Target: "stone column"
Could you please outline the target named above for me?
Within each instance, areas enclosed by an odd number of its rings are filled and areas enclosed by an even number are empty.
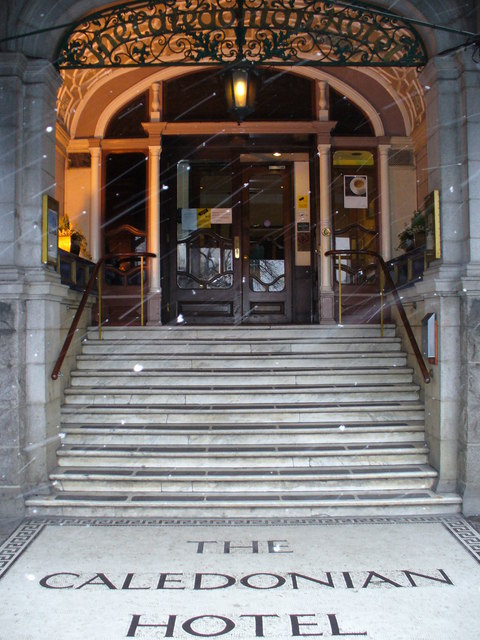
[[[459,266],[464,262],[467,245],[468,229],[466,219],[466,213],[461,186],[465,178],[461,158],[464,154],[463,143],[460,136],[462,113],[458,66],[452,56],[431,58],[421,76],[421,81],[425,88],[427,135],[427,145],[429,161],[428,174],[429,190],[436,189],[440,190],[441,216],[442,273],[446,278],[458,279],[460,272]]]
[[[101,245],[101,210],[102,194],[101,190],[102,172],[102,152],[99,139],[91,142],[90,150],[91,158],[91,196],[90,209],[89,232],[90,237],[89,240],[90,253],[94,262],[98,261],[103,254],[103,249]]]
[[[379,191],[380,213],[380,253],[385,261],[391,260],[391,230],[390,207],[389,165],[389,153],[390,145],[384,144],[378,145],[380,187]]]
[[[147,248],[148,252],[156,253],[156,258],[148,258],[149,270],[148,312],[148,324],[161,324],[161,292],[160,269],[160,167],[161,145],[149,145],[148,172],[148,237]]]
[[[460,369],[461,379],[461,397],[462,417],[459,436],[459,489],[463,496],[463,510],[466,515],[480,513],[480,370],[478,365],[480,348],[480,171],[480,65],[473,63],[470,49],[456,55],[461,70],[460,81],[462,98],[460,123],[461,135],[461,161],[462,181],[458,186],[466,211],[468,231],[467,265],[464,269],[461,284],[461,322],[460,339],[461,361]]]
[[[467,244],[466,209],[468,205],[464,200],[461,158],[463,153],[460,133],[462,126],[462,99],[458,65],[452,55],[430,59],[420,78],[425,89],[428,163],[428,190],[438,189],[440,193],[441,241],[442,258],[432,264],[424,274],[423,281],[416,286],[418,338],[422,317],[427,313],[436,313],[438,325],[438,364],[431,367],[433,372],[432,382],[425,386],[425,416],[426,436],[430,451],[430,462],[439,471],[438,488],[441,492],[458,490],[459,459],[458,454],[459,434],[463,420],[461,398],[467,383],[461,372],[460,357],[462,336],[460,298],[462,263],[467,257]]]
[[[62,324],[66,317],[68,289],[60,284],[60,278],[54,267],[42,264],[42,200],[45,193],[55,198],[55,161],[56,97],[60,81],[59,74],[47,60],[35,59],[29,60],[19,53],[0,53],[0,135],[2,142],[0,181],[0,200],[2,227],[0,246],[0,509],[1,515],[22,515],[24,493],[32,487],[46,486],[49,471],[55,465],[55,451],[60,441],[59,434],[61,382],[53,383],[50,374],[61,344]],[[76,295],[70,295],[72,307],[77,304]]]
[[[320,170],[320,209],[317,227],[318,231],[319,261],[319,319],[321,324],[330,324],[334,323],[334,294],[332,278],[332,257],[325,257],[325,252],[332,248],[332,229],[331,206],[331,145],[320,143],[318,147]]]
[[[23,162],[22,146],[23,142],[22,135],[25,121],[23,117],[24,103],[24,88],[23,79],[28,62],[20,53],[0,53],[0,138],[2,142],[2,152],[0,156],[0,214],[1,224],[0,245],[0,517],[21,517],[23,513],[23,492],[25,484],[24,468],[26,461],[22,447],[25,425],[25,316],[23,300],[24,285],[21,268],[17,264],[16,242],[19,237],[21,225],[19,219],[20,211],[21,183],[19,172]],[[38,215],[24,230],[34,235],[37,242],[41,243],[41,219]]]
[[[23,55],[0,53],[0,138],[2,142],[2,152],[0,156],[0,215],[2,232],[0,236],[0,268],[12,270],[16,264],[15,251],[16,235],[19,229],[16,220],[18,213],[18,199],[19,195],[17,191],[18,182],[17,171],[21,165],[22,159],[19,150],[22,143],[22,133],[24,125],[22,114],[23,108],[23,76],[27,66],[27,62]],[[38,225],[36,234],[33,227],[28,230],[38,238]]]

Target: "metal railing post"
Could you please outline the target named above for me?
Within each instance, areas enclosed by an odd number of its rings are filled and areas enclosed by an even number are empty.
[[[381,337],[385,336],[384,335],[384,296],[383,292],[384,286],[384,278],[382,269],[380,267],[380,315],[381,333]]]
[[[98,339],[102,341],[102,292],[101,288],[102,276],[102,265],[100,265],[98,272],[97,280],[98,302]]]
[[[338,275],[339,297],[339,308],[338,321],[340,325],[342,321],[342,292],[341,271],[341,255],[338,255]]]
[[[144,326],[144,284],[143,280],[144,268],[144,259],[142,255],[140,259],[140,263],[141,271],[140,269],[141,277],[140,289],[141,295],[141,326]]]

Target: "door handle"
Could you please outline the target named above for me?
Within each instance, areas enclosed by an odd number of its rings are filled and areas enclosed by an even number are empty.
[[[235,259],[239,259],[240,257],[240,238],[239,236],[235,236],[234,239],[234,255]]]

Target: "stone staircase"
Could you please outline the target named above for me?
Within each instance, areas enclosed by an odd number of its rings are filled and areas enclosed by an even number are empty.
[[[424,410],[393,326],[386,327],[382,338],[378,325],[339,326],[265,327],[175,327],[107,328],[99,342],[96,331],[90,330],[64,399],[57,469],[52,473],[50,494],[31,496],[27,501],[28,512],[49,515],[125,516],[240,517],[454,513],[461,509],[459,496],[435,494],[436,472],[429,465],[424,432]]]

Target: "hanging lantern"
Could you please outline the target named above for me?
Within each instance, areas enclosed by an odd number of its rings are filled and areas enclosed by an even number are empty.
[[[255,110],[255,105],[258,82],[258,74],[248,65],[240,63],[226,70],[223,75],[223,79],[227,106],[227,110],[236,117],[237,121],[241,122],[244,118]]]

